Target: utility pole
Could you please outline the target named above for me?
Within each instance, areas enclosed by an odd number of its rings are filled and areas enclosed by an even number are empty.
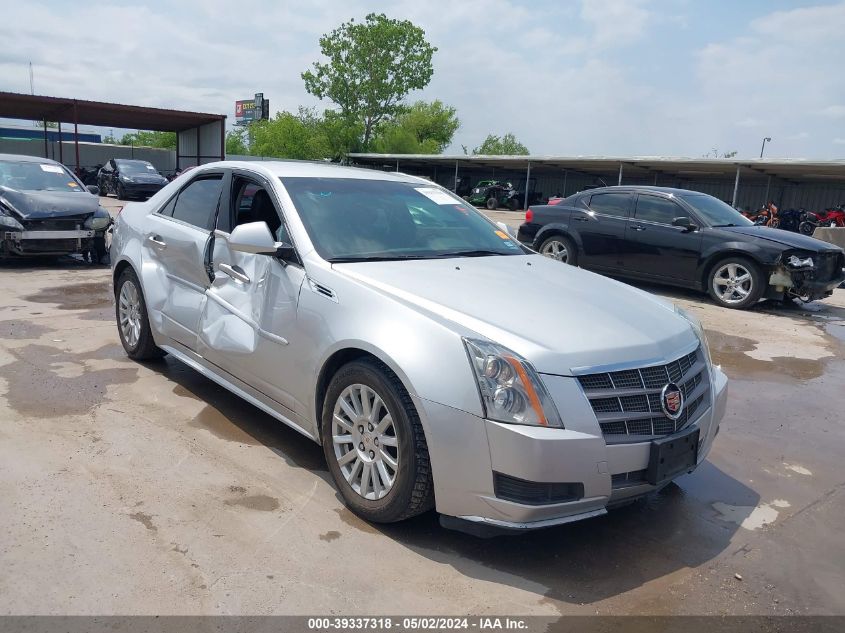
[[[771,137],[765,137],[763,140],[760,154],[760,158],[762,158],[766,143],[767,142],[771,142]]]

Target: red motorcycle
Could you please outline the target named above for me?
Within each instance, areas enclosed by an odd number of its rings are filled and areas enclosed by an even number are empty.
[[[845,227],[845,203],[841,205],[815,213],[811,212],[807,213],[805,219],[799,226],[799,231],[803,234],[811,236],[817,227]]]

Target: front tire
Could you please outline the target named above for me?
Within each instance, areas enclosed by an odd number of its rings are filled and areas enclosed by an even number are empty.
[[[711,269],[708,275],[708,290],[711,297],[716,303],[724,307],[735,309],[743,309],[748,308],[756,304],[762,296],[764,291],[764,282],[763,275],[757,264],[748,259],[740,257],[728,257],[716,263]]]
[[[385,365],[373,359],[352,361],[340,368],[330,382],[324,402],[321,429],[321,440],[331,475],[347,506],[356,514],[366,520],[377,523],[397,522],[433,508],[433,485],[426,441],[420,420],[409,394],[397,376]]]
[[[562,235],[552,235],[544,240],[538,250],[543,255],[561,262],[575,266],[578,266],[578,255],[577,248],[571,239]]]
[[[150,326],[145,301],[139,280],[131,268],[126,268],[119,277],[115,289],[115,296],[116,316],[120,340],[128,356],[134,360],[149,360],[163,357],[166,353],[155,345]]]
[[[800,233],[808,236],[812,236],[814,232],[816,227],[813,223],[807,221],[803,221],[799,226],[799,231]]]

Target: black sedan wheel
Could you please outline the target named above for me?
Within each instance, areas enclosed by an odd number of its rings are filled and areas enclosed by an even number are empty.
[[[538,251],[543,255],[561,262],[577,266],[578,264],[578,258],[577,249],[574,243],[567,237],[560,235],[553,235],[543,241]]]
[[[730,257],[717,262],[711,269],[708,280],[708,290],[715,302],[724,307],[742,309],[750,307],[757,303],[763,294],[764,288],[763,276],[756,264],[750,260],[739,257]]]

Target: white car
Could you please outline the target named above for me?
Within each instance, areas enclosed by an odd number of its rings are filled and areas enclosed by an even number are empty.
[[[655,490],[697,467],[708,454],[725,410],[727,379],[711,362],[701,326],[684,312],[644,292],[533,253],[452,193],[428,181],[406,175],[298,162],[221,162],[202,166],[179,178],[144,203],[128,204],[116,220],[111,251],[119,335],[130,358],[147,359],[168,353],[322,445],[334,481],[350,509],[369,521],[390,523],[436,507],[444,524],[462,530],[542,528],[606,513],[607,508]]]

